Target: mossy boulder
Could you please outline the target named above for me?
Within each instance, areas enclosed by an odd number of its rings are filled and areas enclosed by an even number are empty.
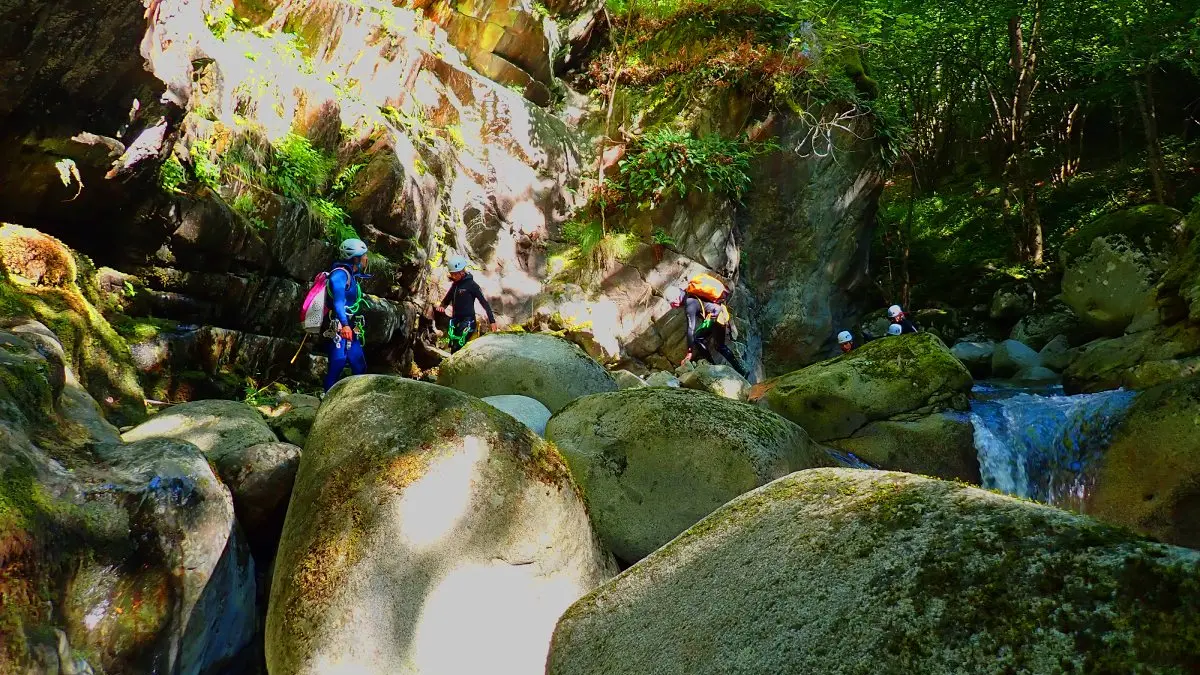
[[[289,443],[268,442],[253,445],[228,453],[217,464],[218,473],[232,495],[238,520],[247,535],[256,555],[262,555],[261,560],[269,559],[276,547],[302,452],[301,448]]]
[[[957,484],[898,473],[819,468],[789,475],[731,502],[634,567],[575,604],[558,622],[546,675],[912,672],[932,675],[995,672],[1141,672],[1182,673],[1191,668],[1200,649],[1200,552],[1149,542],[1086,517]]]
[[[1010,333],[1009,337],[1039,351],[1054,338],[1060,335],[1075,336],[1083,334],[1078,317],[1064,304],[1056,302],[1049,307],[1041,311],[1025,315],[1019,320]]]
[[[574,600],[615,574],[615,564],[594,538],[583,503],[559,453],[516,420],[473,397],[445,387],[389,376],[370,375],[346,378],[325,397],[303,453],[277,556],[266,624],[266,662],[272,675],[322,672],[332,663],[349,672],[366,674],[492,672],[500,666],[511,672],[540,672],[555,621]]]
[[[1200,375],[1183,381],[1153,388],[1140,394],[1116,432],[1096,471],[1095,486],[1087,495],[1083,505],[1083,511],[1102,520],[1126,526],[1173,544],[1200,549]]]
[[[750,388],[749,382],[729,365],[714,365],[706,362],[702,362],[680,374],[679,379],[681,387],[703,391],[731,400],[742,401],[747,400]]]
[[[103,317],[87,294],[94,286],[87,277],[95,272],[90,263],[78,257],[59,240],[32,229],[10,224],[0,224],[0,312],[10,320],[35,319],[49,328],[59,340],[66,358],[79,382],[100,405],[107,418],[115,424],[124,425],[139,422],[146,417],[144,398],[128,346]]]
[[[1188,375],[1187,358],[1200,353],[1200,327],[1180,323],[1167,327],[1125,335],[1117,338],[1097,340],[1079,348],[1078,354],[1063,372],[1063,384],[1067,393],[1089,393],[1123,387],[1138,389],[1159,384]]]
[[[555,413],[571,401],[585,395],[617,390],[617,384],[610,374],[578,346],[564,339],[552,335],[527,333],[491,333],[471,342],[463,349],[441,364],[438,377],[439,384],[480,397],[513,394],[531,397],[539,401]]]
[[[802,469],[835,464],[799,426],[763,409],[696,390],[666,388],[640,388],[584,397],[555,415],[547,427],[547,439],[558,446],[582,490],[594,525],[603,542],[620,560],[631,563],[643,558],[729,500],[785,474]]]
[[[483,397],[484,402],[513,417],[540,436],[544,436],[547,423],[551,416],[550,411],[538,401],[529,397],[514,395]]]
[[[980,469],[972,424],[964,413],[946,412],[927,415],[901,416],[895,419],[870,423],[848,438],[828,441],[833,447],[850,452],[860,459],[879,468],[977,484],[981,483]]]
[[[772,382],[764,400],[770,409],[801,426],[817,441],[848,437],[871,421],[884,420],[900,414],[919,410],[949,407],[966,407],[965,396],[974,384],[971,375],[938,338],[926,332],[876,339],[849,353],[783,376]]]
[[[1182,232],[1183,216],[1179,211],[1166,207],[1151,205],[1110,214],[1083,228],[1064,245],[1063,255],[1067,262],[1062,281],[1063,301],[1090,327],[1109,335],[1119,335],[1131,326],[1136,330],[1150,328],[1157,321],[1156,285],[1170,263]]]

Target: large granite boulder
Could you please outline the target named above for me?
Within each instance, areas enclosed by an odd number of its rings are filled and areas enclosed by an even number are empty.
[[[926,415],[898,416],[892,419],[869,423],[848,438],[828,441],[833,447],[850,452],[860,459],[874,466],[892,470],[976,484],[981,484],[980,466],[974,439],[973,426],[966,414],[951,411]]]
[[[553,335],[525,333],[491,333],[473,341],[440,365],[438,383],[480,397],[515,394],[535,398],[555,413],[573,400],[585,395],[617,390],[617,384],[609,373],[575,344]]]
[[[611,557],[599,547],[571,476],[557,451],[516,420],[477,399],[444,387],[395,377],[371,375],[345,378],[325,397],[303,455],[276,562],[266,625],[266,662],[272,675],[314,674],[335,671],[387,674],[399,673],[540,672],[555,621],[572,602],[616,572]]]
[[[798,425],[762,409],[698,391],[672,388],[640,388],[584,397],[556,414],[547,426],[547,438],[558,446],[580,485],[594,525],[603,542],[622,561],[633,563],[652,552],[730,499],[795,470],[834,464]]]
[[[544,436],[547,423],[551,417],[551,412],[537,400],[525,396],[515,395],[486,396],[481,400],[516,419],[540,436]]]
[[[1106,521],[1129,527],[1169,543],[1200,549],[1200,376],[1175,383],[1156,387],[1140,394],[1116,431],[1112,442],[1100,460],[1095,472],[1095,486],[1087,493],[1083,506],[1084,512]]]
[[[1186,323],[1178,323],[1168,327],[1129,334],[1116,338],[1098,340],[1078,348],[1078,354],[1063,372],[1063,384],[1067,393],[1089,393],[1122,387],[1139,389],[1186,377],[1194,366],[1190,365],[1192,355],[1200,354],[1200,328]]]
[[[1030,347],[1016,340],[1008,339],[997,345],[993,353],[991,371],[994,376],[1001,377],[1011,377],[1023,370],[1042,366],[1039,353]]]
[[[559,621],[546,669],[546,675],[776,673],[847,673],[902,672],[940,674],[990,672],[1185,672],[1195,661],[1200,639],[1193,626],[1200,611],[1200,552],[1158,544],[1076,514],[952,483],[896,473],[839,469],[797,472],[734,500],[637,565],[575,604]]]
[[[825,361],[775,379],[764,400],[770,409],[800,425],[817,441],[849,437],[868,423],[919,410],[930,412],[939,407],[965,406],[965,396],[974,384],[970,373],[934,335],[919,333],[878,339],[837,358]]]

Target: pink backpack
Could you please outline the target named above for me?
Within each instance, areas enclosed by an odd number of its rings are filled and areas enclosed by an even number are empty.
[[[318,334],[322,331],[326,316],[326,292],[330,273],[326,271],[317,274],[302,304],[300,315],[300,319],[305,331],[312,334]]]

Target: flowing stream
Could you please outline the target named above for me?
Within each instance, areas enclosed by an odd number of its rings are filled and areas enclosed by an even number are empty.
[[[1066,396],[1058,386],[1037,389],[1019,388],[984,382],[975,387],[971,415],[984,487],[1066,508],[1077,508],[1094,481],[1093,469],[1096,461],[1109,446],[1113,432],[1137,394],[1120,390],[1090,394]]]

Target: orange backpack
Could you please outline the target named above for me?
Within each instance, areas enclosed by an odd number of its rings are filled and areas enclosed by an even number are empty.
[[[707,302],[722,302],[727,294],[727,290],[724,284],[719,280],[708,274],[702,273],[692,278],[689,282],[686,289],[686,293]]]

